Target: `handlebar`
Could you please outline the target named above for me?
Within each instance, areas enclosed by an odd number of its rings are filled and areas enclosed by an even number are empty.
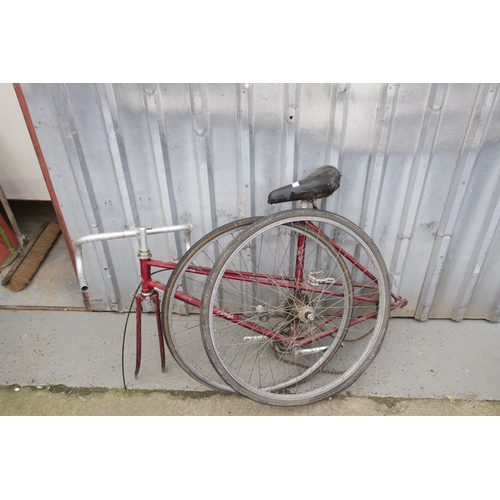
[[[83,255],[82,248],[83,244],[100,241],[133,237],[138,237],[140,241],[140,247],[139,249],[140,255],[151,255],[147,246],[147,235],[151,235],[164,233],[185,231],[186,235],[186,245],[189,250],[190,244],[190,234],[194,227],[190,224],[184,224],[182,225],[177,225],[154,228],[148,228],[140,227],[130,230],[119,232],[100,233],[84,236],[78,239],[73,242],[75,253],[75,262],[78,281],[82,292],[87,292],[89,288],[86,280],[83,263]]]

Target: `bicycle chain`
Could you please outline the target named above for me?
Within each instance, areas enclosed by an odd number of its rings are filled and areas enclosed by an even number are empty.
[[[309,369],[311,367],[301,363],[289,361],[282,358],[278,357],[278,353],[273,349],[276,356],[278,360],[279,361],[305,369]],[[338,375],[344,372],[333,371],[327,370],[321,370],[321,374],[322,373],[337,375]]]

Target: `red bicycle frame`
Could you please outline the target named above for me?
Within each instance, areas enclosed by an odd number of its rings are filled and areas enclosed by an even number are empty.
[[[294,278],[284,276],[268,275],[256,273],[228,270],[223,274],[224,279],[274,286],[300,291],[318,292],[324,295],[343,296],[343,294],[319,289],[303,284],[305,258],[306,250],[306,238],[303,234],[297,237],[297,250],[296,254]],[[331,330],[322,332],[315,336],[310,336],[304,339],[295,339],[291,336],[285,336],[264,327],[227,311],[214,307],[214,315],[234,323],[273,340],[277,340],[287,345],[294,343],[303,346],[339,331],[337,327]],[[307,226],[329,241],[335,249],[365,275],[375,283],[377,282],[376,278],[359,262],[332,239],[328,238],[325,233],[312,223],[308,221]],[[200,300],[178,290],[174,294],[175,298],[185,303],[199,308],[201,304]],[[409,301],[391,293],[391,310],[405,306]],[[207,275],[211,272],[211,268],[196,267],[187,267],[186,272]],[[354,326],[367,320],[376,317],[378,313],[377,311],[351,321],[349,326]],[[358,302],[378,303],[376,299],[354,294],[353,299]],[[338,317],[343,313],[339,313],[322,321],[318,326],[324,326]],[[353,284],[353,288],[371,288],[376,289],[376,285]],[[164,263],[156,262],[157,267],[165,267]]]

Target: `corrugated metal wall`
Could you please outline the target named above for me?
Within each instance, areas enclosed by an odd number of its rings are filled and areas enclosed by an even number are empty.
[[[393,291],[410,299],[409,307],[396,313],[424,320],[431,318],[483,318],[500,321],[500,228],[500,116],[498,84],[21,84],[71,239],[97,231],[119,231],[140,225],[155,226],[188,222],[195,224],[194,239],[233,219],[256,214],[268,214],[285,207],[267,205],[268,191],[297,179],[324,164],[336,165],[343,174],[340,191],[324,202],[322,207],[348,217],[366,230],[380,247],[393,280]],[[139,278],[135,240],[118,240],[84,249],[92,309],[125,311]],[[155,258],[178,258],[182,251],[179,239],[169,234],[150,238]]]

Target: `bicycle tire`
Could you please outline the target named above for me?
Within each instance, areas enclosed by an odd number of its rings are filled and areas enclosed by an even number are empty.
[[[381,253],[368,235],[352,222],[338,215],[315,209],[298,209],[285,211],[263,218],[248,228],[226,248],[214,266],[205,286],[200,313],[200,326],[205,349],[212,363],[222,379],[237,392],[259,403],[282,406],[296,406],[310,404],[332,396],[344,390],[356,381],[374,359],[379,350],[386,332],[390,313],[389,277]],[[344,335],[342,341],[343,349],[336,349],[334,355],[317,357],[315,372],[309,377],[297,380],[290,378],[283,384],[268,385],[270,376],[275,380],[289,377],[285,363],[271,365],[266,359],[268,348],[273,346],[271,340],[258,352],[251,352],[240,337],[234,336],[239,342],[224,343],[229,327],[225,326],[223,330],[214,314],[217,296],[221,291],[223,276],[239,257],[240,253],[256,247],[257,243],[270,245],[299,225],[310,221],[316,224],[334,247],[338,248],[353,280],[352,308],[348,331]],[[267,261],[262,264],[264,268],[270,265]],[[282,248],[288,248],[284,242]],[[272,367],[274,373],[268,373]]]
[[[201,238],[187,250],[171,273],[164,292],[161,311],[163,334],[170,352],[176,361],[183,370],[199,382],[213,389],[233,393],[233,389],[225,384],[213,367],[206,354],[200,334],[198,316],[195,311],[184,311],[184,315],[177,314],[181,304],[175,297],[179,287],[183,287],[195,298],[201,299],[205,279],[205,275],[189,273],[188,269],[196,262],[200,262],[204,260],[206,265],[212,265],[227,243],[233,239],[236,234],[261,218],[259,217],[250,217],[230,222],[214,230]]]

